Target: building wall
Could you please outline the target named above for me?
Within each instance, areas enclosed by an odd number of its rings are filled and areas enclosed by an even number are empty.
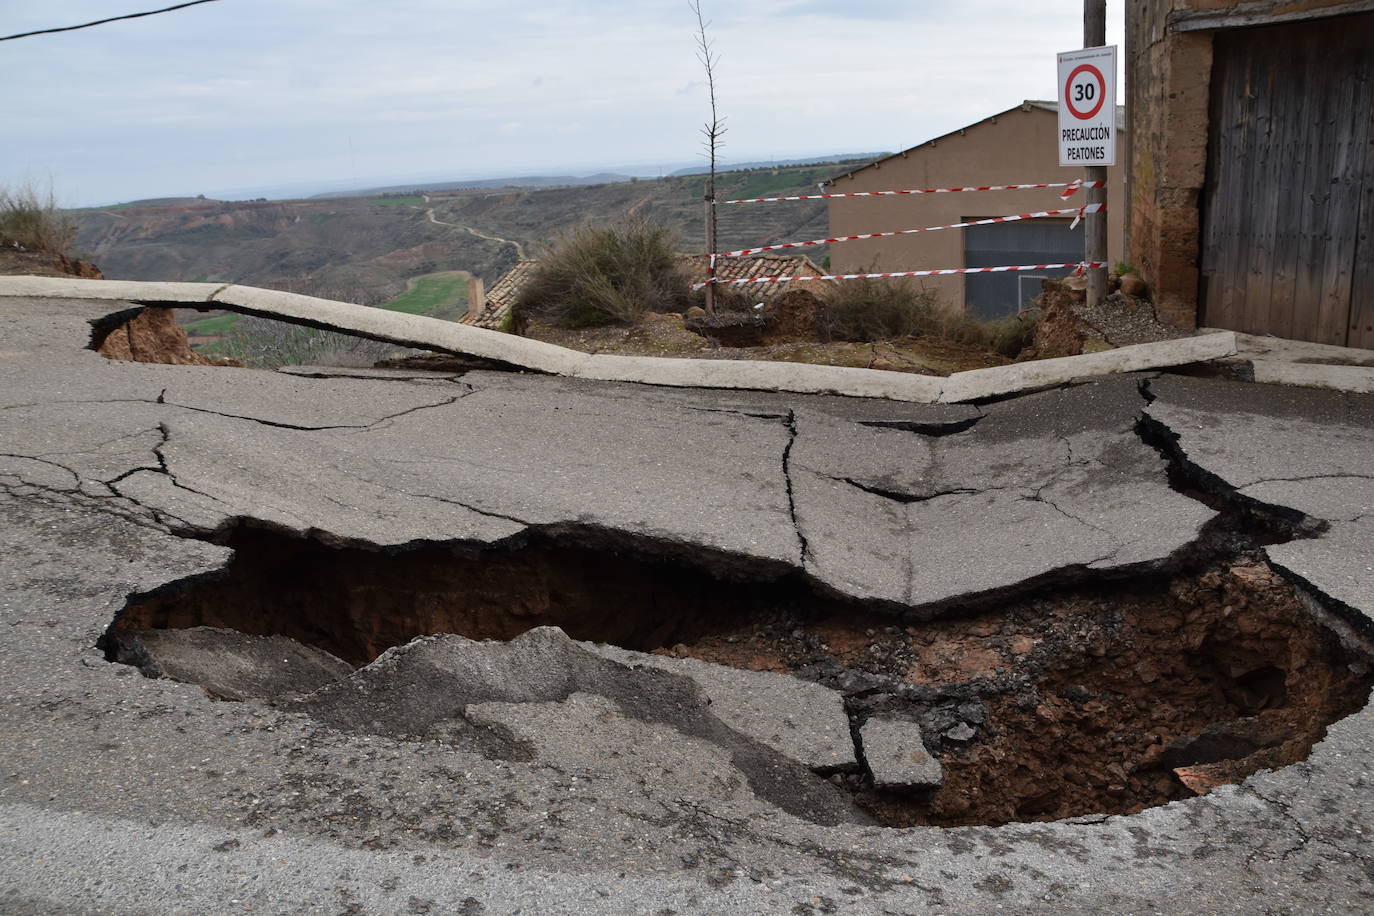
[[[1243,26],[1298,20],[1348,11],[1368,4],[1334,0],[1144,0],[1126,5],[1126,98],[1131,169],[1127,260],[1138,268],[1152,291],[1161,318],[1184,327],[1195,327],[1197,319],[1201,222],[1199,204],[1206,179],[1213,36],[1216,27]]]
[[[937,187],[1070,181],[1082,175],[1082,169],[1058,166],[1057,115],[1042,108],[1022,106],[834,180],[827,190],[833,193]],[[1055,189],[1027,191],[987,192],[869,198],[832,199],[829,203],[831,233],[836,236],[916,228],[1019,213],[1063,208],[1086,200],[1083,191],[1064,203]],[[840,243],[830,246],[832,273],[964,267],[964,233],[980,231],[976,228]],[[1119,137],[1116,166],[1109,169],[1109,264],[1123,258],[1125,144]],[[936,290],[946,303],[962,305],[965,299],[963,275],[914,280]]]

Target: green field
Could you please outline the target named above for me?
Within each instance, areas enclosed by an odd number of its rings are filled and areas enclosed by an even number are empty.
[[[445,271],[412,278],[408,281],[410,289],[379,307],[390,310],[451,320],[455,320],[466,311],[467,303],[466,283],[468,274],[462,271]]]
[[[763,170],[725,174],[719,181],[719,199],[744,199],[797,193],[800,184],[804,193],[816,193],[813,189],[818,182],[834,176],[839,169],[835,164],[817,167]]]
[[[201,319],[185,324],[184,327],[187,333],[196,336],[222,336],[232,331],[241,319],[241,315],[232,313],[224,315]]]

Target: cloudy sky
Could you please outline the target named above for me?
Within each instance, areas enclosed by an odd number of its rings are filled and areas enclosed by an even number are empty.
[[[82,206],[169,195],[251,196],[421,180],[539,174],[586,174],[606,168],[677,166],[703,161],[699,129],[709,113],[703,71],[694,54],[695,19],[685,0],[386,0],[220,0],[180,11],[71,32],[0,42],[0,72],[5,72],[0,184],[50,183],[63,205]],[[718,55],[717,95],[728,129],[723,157],[738,161],[905,148],[1029,99],[1055,96],[1055,53],[1082,46],[1081,3],[1076,0],[732,0],[702,0]],[[0,0],[0,35],[72,24],[170,5],[172,0]],[[1121,44],[1122,3],[1109,3],[1108,43]]]

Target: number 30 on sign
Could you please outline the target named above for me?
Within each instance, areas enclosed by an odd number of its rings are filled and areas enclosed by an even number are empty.
[[[1116,140],[1116,82],[1117,46],[1107,46],[1060,53],[1058,57],[1058,125],[1060,166],[1110,166],[1115,164]]]

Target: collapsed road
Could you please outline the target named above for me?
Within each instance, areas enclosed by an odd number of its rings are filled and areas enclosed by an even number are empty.
[[[0,641],[0,907],[6,912],[780,912],[1367,912],[1374,887],[1368,776],[1374,559],[1374,397],[1153,373],[1122,374],[985,402],[926,404],[823,395],[670,388],[492,370],[267,372],[107,361],[89,348],[127,301],[0,297]]]

